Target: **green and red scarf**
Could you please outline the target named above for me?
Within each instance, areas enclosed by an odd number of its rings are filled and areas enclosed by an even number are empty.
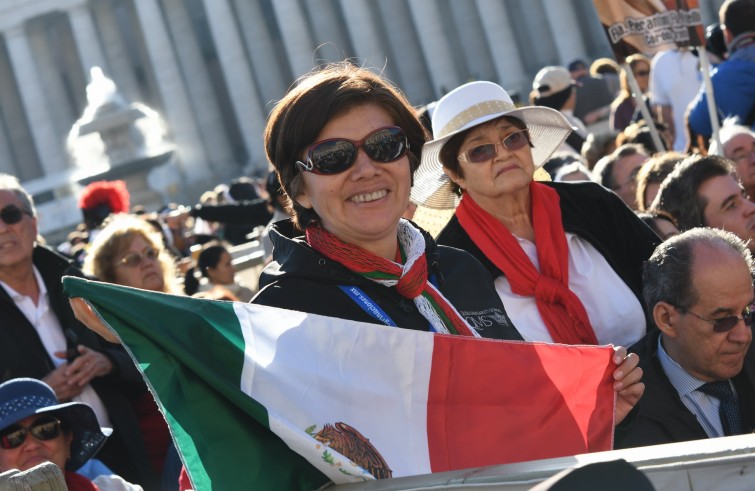
[[[398,227],[398,239],[401,256],[405,256],[405,260],[395,262],[371,253],[357,246],[344,242],[318,225],[312,225],[306,228],[306,238],[311,247],[326,257],[371,280],[388,287],[395,286],[399,294],[413,300],[419,311],[430,323],[437,333],[454,334],[479,337],[478,333],[471,327],[433,284],[428,279],[427,263],[425,252],[425,241],[422,233],[409,222],[402,219]]]

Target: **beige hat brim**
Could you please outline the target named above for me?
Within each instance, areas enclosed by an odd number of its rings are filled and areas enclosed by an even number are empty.
[[[458,203],[458,198],[452,191],[452,182],[444,172],[439,156],[441,150],[452,136],[503,116],[513,117],[522,120],[526,126],[533,146],[531,150],[535,167],[541,167],[559,146],[564,142],[573,129],[566,117],[557,110],[541,106],[527,106],[520,108],[491,113],[471,121],[457,130],[435,140],[429,141],[423,146],[421,163],[414,175],[414,185],[411,192],[411,200],[419,205],[436,209],[454,209]]]

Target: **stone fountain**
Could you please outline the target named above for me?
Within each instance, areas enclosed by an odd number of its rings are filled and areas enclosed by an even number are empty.
[[[142,204],[148,210],[156,210],[167,202],[179,200],[183,179],[180,167],[176,161],[175,145],[167,138],[166,126],[158,113],[144,104],[128,102],[118,89],[114,81],[108,78],[98,66],[90,70],[90,83],[86,86],[87,106],[68,134],[66,147],[72,166],[64,172],[25,182],[24,186],[34,197],[39,214],[39,230],[52,244],[60,241],[83,219],[77,204],[78,191],[92,181],[121,179],[125,181],[131,196],[131,204]]]
[[[159,114],[144,104],[128,102],[118,90],[114,81],[106,77],[100,67],[93,67],[90,72],[90,82],[86,88],[88,104],[79,120],[73,125],[67,140],[68,152],[75,167],[87,171],[77,181],[81,186],[96,180],[122,179],[126,181],[133,203],[144,205],[147,209],[156,208],[173,198],[180,183],[180,171],[174,161],[176,148],[167,138],[167,129]],[[162,177],[165,173],[179,177],[161,187],[159,181],[166,181]]]

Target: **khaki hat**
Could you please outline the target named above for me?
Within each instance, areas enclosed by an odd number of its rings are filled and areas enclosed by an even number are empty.
[[[574,83],[569,72],[566,68],[559,66],[548,66],[543,68],[537,73],[533,82],[533,90],[535,90],[540,98],[545,98],[560,92],[575,84]]]
[[[564,115],[553,109],[542,106],[528,106],[517,108],[506,91],[495,83],[484,81],[474,81],[456,88],[438,101],[433,115],[432,124],[435,139],[426,143],[423,148],[421,163],[414,175],[414,186],[411,192],[411,200],[416,204],[437,209],[453,209],[458,203],[458,198],[452,191],[452,182],[444,172],[439,157],[441,149],[453,136],[503,116],[515,117],[525,123],[532,143],[532,156],[536,167],[541,166],[562,143],[573,129]]]

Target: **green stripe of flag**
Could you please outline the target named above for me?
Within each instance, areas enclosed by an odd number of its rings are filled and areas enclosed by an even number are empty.
[[[300,489],[315,489],[328,481],[326,477],[288,447],[269,430],[267,410],[239,390],[243,363],[244,343],[238,320],[230,302],[215,302],[162,294],[74,278],[66,276],[63,286],[70,297],[85,297],[119,336],[140,367],[167,420],[183,461],[197,490]]]

